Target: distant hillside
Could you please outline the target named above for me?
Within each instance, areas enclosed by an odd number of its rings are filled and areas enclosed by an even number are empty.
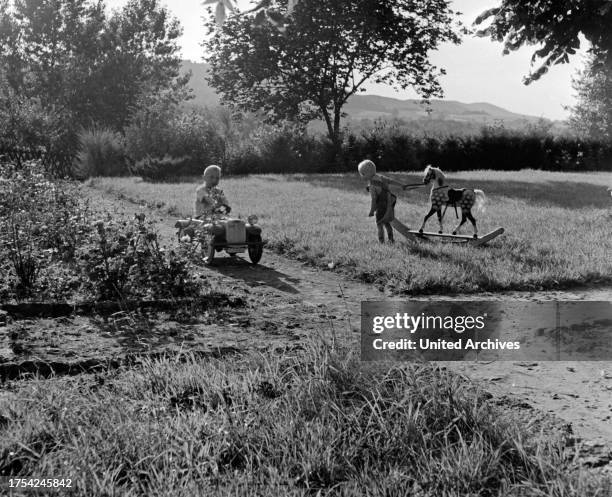
[[[517,121],[528,122],[537,122],[540,118],[514,113],[489,103],[472,103],[468,104],[450,100],[431,100],[428,106],[415,99],[402,100],[374,95],[355,95],[350,99],[345,108],[346,112],[352,120],[369,119],[380,117],[391,117],[409,120],[429,119],[484,123],[500,120],[507,122]]]
[[[189,61],[183,61],[183,72],[192,71],[192,76],[190,82],[190,86],[193,91],[194,99],[189,101],[190,105],[195,105],[205,107],[213,107],[219,105],[219,98],[214,89],[211,88],[207,83],[206,78],[208,74],[208,65],[203,63],[197,63]]]
[[[484,124],[502,121],[510,127],[538,122],[539,117],[518,114],[489,103],[472,103],[468,104],[456,101],[446,100],[431,100],[429,108],[418,100],[412,99],[402,100],[374,95],[355,95],[349,101],[344,109],[351,121],[372,120],[380,117],[399,118],[407,121],[420,120],[428,120],[461,122],[473,124]],[[191,87],[194,93],[194,99],[190,101],[190,105],[209,107],[219,105],[219,98],[213,89],[208,86],[206,79],[208,68],[207,64],[185,61],[183,65],[184,71],[192,70]]]

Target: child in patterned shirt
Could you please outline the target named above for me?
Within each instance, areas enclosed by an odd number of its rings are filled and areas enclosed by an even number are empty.
[[[225,207],[225,214],[229,214],[231,210],[223,191],[216,186],[220,183],[221,171],[220,166],[212,165],[206,168],[203,174],[204,183],[196,188],[196,198],[194,206],[194,217],[199,218],[206,217],[215,214],[217,209],[221,207]]]
[[[394,209],[397,198],[391,191],[389,185],[395,185],[400,186],[405,189],[406,186],[393,179],[376,173],[376,165],[370,160],[364,160],[358,166],[358,170],[361,177],[369,181],[367,189],[370,193],[371,199],[370,217],[376,215],[376,221],[378,233],[378,239],[380,243],[384,243],[384,233],[386,229],[389,243],[394,243],[394,236],[393,229],[390,223],[395,219]]]

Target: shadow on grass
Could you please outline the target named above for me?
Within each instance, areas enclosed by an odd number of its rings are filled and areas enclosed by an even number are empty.
[[[215,258],[214,265],[209,268],[226,276],[241,280],[251,287],[268,286],[289,294],[298,294],[299,290],[292,285],[300,282],[300,279],[293,277],[262,264],[254,265],[244,259],[237,257],[228,257],[220,256]]]
[[[530,204],[540,206],[554,206],[571,209],[588,208],[606,208],[612,205],[610,194],[606,187],[589,183],[568,181],[546,181],[540,182],[518,181],[488,180],[465,180],[450,178],[449,185],[456,188],[475,188],[483,190],[487,196],[504,196],[526,201]],[[362,192],[367,197],[366,184],[358,175],[314,174],[296,174],[287,176],[289,180],[306,182],[317,187],[332,188],[345,191]],[[392,187],[393,191],[399,194],[399,198],[410,203],[428,205],[430,186],[425,188],[403,192],[398,188]],[[397,173],[393,173],[393,177],[408,184],[419,183],[422,179],[422,175]],[[490,201],[488,205],[493,205],[495,201]]]

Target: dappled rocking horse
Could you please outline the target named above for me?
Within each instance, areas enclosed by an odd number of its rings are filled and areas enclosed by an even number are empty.
[[[462,216],[459,224],[452,233],[456,235],[458,231],[468,219],[472,223],[474,230],[474,238],[478,238],[476,221],[471,212],[472,207],[475,206],[477,211],[482,211],[486,198],[482,190],[474,189],[454,189],[445,184],[445,176],[440,169],[428,165],[424,171],[423,184],[428,184],[433,181],[430,197],[431,205],[430,211],[425,216],[421,227],[418,232],[422,234],[427,220],[436,212],[439,223],[439,233],[443,234],[443,218],[447,208],[453,206],[457,217],[457,207],[460,207]]]

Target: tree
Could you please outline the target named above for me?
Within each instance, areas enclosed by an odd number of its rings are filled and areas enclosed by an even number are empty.
[[[486,27],[476,33],[481,36],[486,36],[496,41],[504,43],[504,53],[506,54],[527,44],[543,44],[532,56],[532,67],[539,59],[540,63],[524,80],[526,84],[538,79],[554,64],[567,63],[570,55],[573,55],[580,46],[579,34],[583,35],[591,45],[590,51],[596,58],[597,64],[612,68],[612,2],[608,0],[501,0],[501,5],[483,12],[474,22],[478,26],[488,20],[492,22]]]
[[[363,0],[352,2],[321,0],[303,0],[291,3],[292,12],[288,14],[288,3],[284,0],[269,0],[265,11],[231,16],[220,26],[211,21],[208,25],[212,35],[206,45],[208,62],[211,66],[210,84],[221,93],[223,102],[247,111],[264,110],[271,121],[286,119],[305,122],[319,116],[326,122],[329,138],[339,147],[342,108],[349,98],[362,89],[366,81],[389,84],[397,89],[412,86],[424,97],[442,95],[437,77],[444,73],[429,62],[427,53],[445,41],[459,43],[459,35],[453,21],[453,12],[446,0]],[[283,20],[282,29],[278,29],[280,22],[264,23],[264,12],[268,19]]]
[[[8,0],[0,0],[0,63],[5,69],[7,83],[19,99],[37,99],[44,109],[49,109],[69,115],[73,124],[89,125],[93,122],[119,130],[128,120],[131,109],[143,92],[154,92],[173,87],[180,93],[188,81],[180,76],[180,59],[177,41],[181,33],[180,25],[157,0],[131,0],[120,10],[108,16],[103,0],[15,0],[10,7]]]
[[[612,70],[606,66],[596,65],[596,59],[593,55],[587,62],[584,68],[573,81],[573,87],[577,94],[577,103],[571,110],[571,115],[569,121],[571,127],[580,134],[587,137],[603,140],[612,140]]]

